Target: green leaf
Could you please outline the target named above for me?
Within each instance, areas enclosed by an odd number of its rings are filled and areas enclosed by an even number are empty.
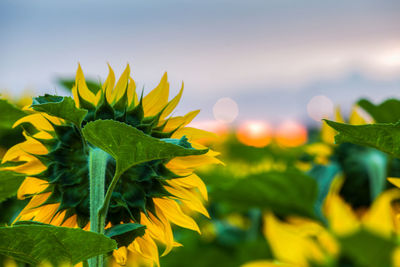
[[[81,124],[87,113],[87,110],[83,109],[77,108],[74,101],[71,97],[66,97],[49,95],[45,94],[47,95],[34,98],[33,101],[32,108],[37,111],[44,112],[50,115],[58,117],[63,119],[74,124],[80,128]]]
[[[376,105],[370,102],[369,100],[365,99],[360,99],[357,104],[371,115],[375,122],[380,123],[395,123],[400,120],[400,101],[396,99],[389,99],[385,101],[380,104]]]
[[[116,248],[116,242],[105,236],[80,229],[54,226],[51,225],[39,224],[28,222],[30,223],[17,225],[10,227],[0,227],[0,254],[8,256],[20,261],[35,265],[43,261],[47,261],[56,266],[61,263],[70,263],[75,264],[101,254],[107,253]]]
[[[0,99],[0,146],[4,148],[8,148],[24,140],[22,133],[21,127],[12,128],[13,124],[19,119],[27,115],[24,111],[5,100]]]
[[[342,253],[354,263],[358,266],[372,267],[381,266],[392,266],[392,257],[393,251],[396,247],[396,243],[394,241],[384,238],[372,233],[365,230],[361,230],[353,234],[345,237],[339,238],[341,246]]]
[[[25,175],[17,173],[10,171],[0,171],[0,202],[4,201],[6,199],[15,195],[16,195],[18,189],[21,184],[25,178]]]
[[[293,215],[293,214],[316,218],[314,210],[316,204],[318,191],[316,183],[314,179],[298,171],[290,171],[280,172],[274,171],[248,175],[247,177],[235,178],[235,174],[227,168],[214,168],[214,170],[200,173],[200,175],[207,185],[209,189],[210,201],[225,203],[232,206],[233,210],[247,210],[251,208],[256,208],[272,210],[279,215]]]
[[[119,247],[123,246],[127,246],[133,242],[136,237],[138,237],[143,236],[145,232],[146,226],[140,224],[134,223],[126,223],[122,224],[119,224],[105,230],[105,235],[113,239],[117,242],[118,246]]]
[[[27,115],[26,113],[17,107],[11,104],[7,101],[2,99],[0,99],[0,128],[9,129],[11,129],[13,124],[19,119]]]
[[[372,147],[392,155],[396,157],[400,157],[400,123],[393,124],[391,123],[383,123],[360,125],[352,125],[334,122],[333,121],[325,120],[327,124],[340,133],[335,136],[335,143],[343,143],[347,142],[359,145]]]
[[[152,137],[133,127],[123,123],[111,120],[99,120],[88,123],[83,129],[83,134],[87,141],[109,153],[116,161],[117,165],[116,173],[121,174],[134,165],[153,160],[164,159],[168,159],[181,156],[198,155],[206,153],[209,150],[198,150],[191,148],[185,148],[181,146],[165,142]]]

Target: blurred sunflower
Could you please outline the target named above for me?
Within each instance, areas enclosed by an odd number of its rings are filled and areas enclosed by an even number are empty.
[[[276,260],[272,261],[268,260],[264,260],[249,262],[241,267],[298,266],[314,266],[312,263],[323,266],[335,266],[333,262],[340,262],[340,251],[339,238],[351,235],[362,229],[365,229],[372,233],[388,240],[400,234],[400,223],[398,213],[399,209],[398,202],[400,199],[400,190],[396,189],[391,189],[382,193],[367,210],[355,210],[339,196],[339,191],[343,183],[343,178],[339,177],[333,183],[324,204],[324,213],[327,220],[326,227],[319,222],[299,217],[289,217],[284,221],[277,218],[271,213],[264,214],[264,234],[270,245]],[[400,262],[400,256],[399,248],[393,251],[394,266],[399,266]]]
[[[31,110],[30,114],[17,121],[14,126],[22,125],[26,141],[9,148],[2,162],[22,162],[22,164],[7,168],[16,172],[28,175],[18,190],[18,199],[31,198],[30,202],[18,216],[16,220],[32,220],[62,226],[89,229],[89,173],[87,161],[88,156],[83,143],[80,131],[77,127],[59,118]],[[123,246],[114,252],[115,261],[119,264],[125,264],[128,257],[151,266],[155,263],[159,266],[159,256],[156,241],[166,246],[163,255],[179,244],[174,241],[171,223],[200,232],[196,222],[188,215],[186,211],[196,211],[208,217],[207,211],[203,205],[203,200],[207,200],[207,190],[201,179],[193,172],[197,167],[220,162],[215,156],[219,153],[209,150],[205,155],[178,157],[168,160],[158,160],[136,165],[125,172],[121,177],[113,193],[106,221],[106,228],[123,223],[134,222],[147,226],[143,236],[136,237],[127,247]],[[196,143],[196,140],[213,137],[211,133],[186,126],[198,114],[199,110],[191,112],[184,116],[167,118],[179,102],[184,87],[172,100],[168,101],[169,85],[166,72],[158,86],[146,96],[138,99],[135,82],[130,76],[129,64],[116,84],[113,70],[109,66],[109,74],[104,84],[96,90],[90,90],[86,84],[82,69],[79,64],[72,92],[76,107],[89,111],[81,125],[100,119],[110,119],[119,121],[134,127],[155,138],[163,139],[188,148],[203,149],[202,145]],[[109,156],[106,173],[106,185],[110,184],[116,165],[115,160]],[[47,96],[43,98],[52,99],[58,96]]]

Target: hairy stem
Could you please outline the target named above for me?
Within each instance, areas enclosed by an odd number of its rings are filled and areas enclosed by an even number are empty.
[[[107,153],[100,149],[94,148],[96,149],[90,149],[89,154],[89,169],[90,191],[90,231],[102,234],[104,233],[105,222],[105,218],[99,216],[99,209],[103,206],[104,202],[105,184],[105,175],[107,163],[108,155]],[[89,267],[102,267],[104,264],[104,255],[99,255],[89,260]]]

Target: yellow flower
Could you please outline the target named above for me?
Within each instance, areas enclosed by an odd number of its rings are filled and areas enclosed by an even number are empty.
[[[24,125],[25,141],[10,148],[3,158],[3,162],[12,161],[23,161],[22,165],[7,168],[13,171],[26,174],[27,177],[19,189],[18,194],[19,199],[32,198],[16,220],[33,220],[56,225],[89,229],[89,207],[87,155],[83,148],[81,135],[77,127],[59,118],[30,110],[31,114],[19,120],[14,125]],[[214,157],[219,154],[210,150],[207,154],[196,156],[177,157],[167,161],[154,161],[137,165],[124,173],[113,193],[106,221],[106,227],[129,222],[139,223],[146,226],[145,235],[136,238],[128,247],[121,247],[114,252],[115,260],[122,265],[129,258],[135,258],[150,265],[159,264],[159,257],[156,241],[165,245],[164,255],[175,246],[181,245],[174,241],[171,223],[199,232],[199,228],[194,220],[182,210],[192,210],[208,216],[202,200],[207,200],[207,191],[203,182],[193,171],[199,166],[221,162]],[[169,86],[166,72],[157,87],[144,97],[138,97],[134,80],[130,76],[129,64],[115,85],[114,71],[109,66],[109,74],[103,86],[96,92],[88,90],[82,70],[79,64],[75,84],[72,90],[75,103],[78,108],[87,109],[88,113],[83,122],[83,127],[87,122],[99,119],[114,119],[132,126],[155,138],[176,138],[186,146],[199,149],[205,147],[195,142],[205,137],[210,137],[210,133],[186,126],[199,113],[198,109],[183,116],[177,117],[168,117],[177,105],[182,95],[183,86],[178,95],[168,102]],[[110,183],[115,167],[115,161],[110,157],[107,165],[106,182]]]
[[[298,217],[288,217],[285,222],[278,219],[272,214],[268,213],[264,215],[264,234],[270,245],[276,261],[267,261],[251,262],[241,267],[288,266],[298,266],[307,267],[312,262],[329,265],[339,254],[340,250],[339,243],[335,238],[350,235],[361,229],[366,229],[373,233],[385,238],[389,239],[399,234],[399,216],[395,206],[395,200],[400,199],[400,190],[396,189],[388,190],[379,195],[369,209],[361,213],[352,209],[338,194],[342,183],[341,179],[336,179],[333,184],[324,204],[324,212],[328,222],[328,227],[325,227],[321,224],[311,220]],[[397,264],[400,262],[399,251],[397,248],[393,254]]]

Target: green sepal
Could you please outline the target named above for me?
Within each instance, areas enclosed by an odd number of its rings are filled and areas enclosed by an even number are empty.
[[[124,224],[119,224],[111,227],[105,230],[105,235],[110,238],[116,241],[117,243],[118,248],[123,246],[127,246],[131,244],[135,239],[135,238],[143,236],[145,232],[146,226],[140,224],[134,223],[126,223]]]
[[[105,94],[101,94],[101,98],[95,112],[95,120],[100,119],[114,119],[115,115],[114,109],[111,106],[106,99],[107,98],[103,95]]]
[[[87,101],[80,96],[79,92],[79,88],[77,88],[77,93],[80,107],[89,111],[94,111],[96,109],[95,105],[90,102]]]
[[[184,135],[179,139],[167,138],[161,139],[162,141],[173,144],[186,148],[192,149],[193,148],[189,141],[188,143],[188,138]]]
[[[126,86],[125,91],[122,97],[115,103],[114,103],[113,107],[116,111],[121,113],[125,113],[125,112],[127,105],[128,101],[127,90],[129,81]]]
[[[142,123],[142,122],[144,118],[144,112],[142,100],[142,96],[138,104],[133,109],[126,112],[126,123],[132,126],[136,126]]]

